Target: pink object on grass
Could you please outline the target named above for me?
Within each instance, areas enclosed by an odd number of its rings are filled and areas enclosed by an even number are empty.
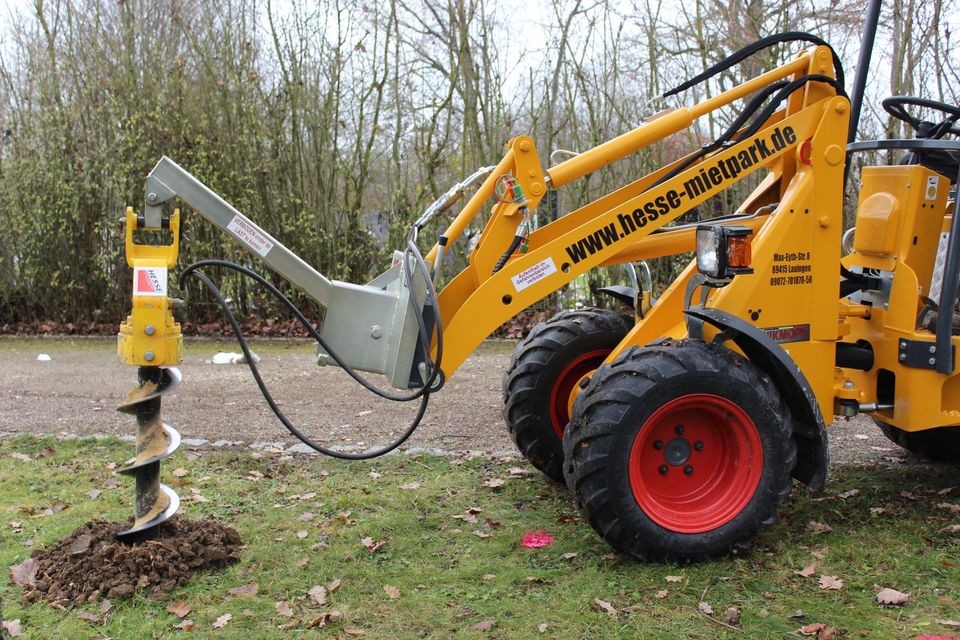
[[[528,548],[541,548],[552,544],[554,538],[550,534],[544,531],[528,531],[522,535],[521,545]]]

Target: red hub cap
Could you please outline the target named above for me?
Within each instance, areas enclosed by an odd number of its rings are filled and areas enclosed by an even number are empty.
[[[568,364],[557,378],[551,391],[551,395],[549,404],[551,425],[558,438],[562,439],[564,430],[570,419],[569,402],[572,391],[581,378],[600,366],[610,353],[611,349],[602,349],[586,353],[576,358]]]
[[[738,405],[722,397],[709,394],[688,394],[670,401],[653,413],[640,428],[632,446],[629,461],[629,480],[634,497],[647,516],[664,528],[681,533],[701,533],[718,528],[736,517],[746,506],[756,491],[763,467],[762,445],[754,422]]]

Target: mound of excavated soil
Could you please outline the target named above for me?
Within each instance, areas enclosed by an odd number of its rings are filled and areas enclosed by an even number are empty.
[[[165,593],[187,582],[198,573],[217,570],[238,560],[237,554],[242,542],[237,532],[232,528],[211,520],[192,520],[185,518],[175,518],[157,527],[149,538],[132,545],[117,541],[114,534],[128,529],[131,523],[110,523],[102,521],[92,521],[79,528],[70,536],[49,547],[33,552],[32,559],[37,563],[35,576],[24,585],[23,602],[27,604],[41,599],[62,605],[106,598],[113,600],[128,598],[140,589],[150,593]]]

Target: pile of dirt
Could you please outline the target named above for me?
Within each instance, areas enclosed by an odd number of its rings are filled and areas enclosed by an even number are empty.
[[[196,574],[220,569],[238,560],[238,551],[243,543],[235,530],[212,520],[192,520],[180,517],[172,519],[156,528],[147,539],[130,545],[114,538],[116,534],[129,528],[133,522],[119,523],[91,521],[54,545],[34,552],[24,564],[30,563],[29,573],[23,581],[25,604],[46,600],[62,606],[105,598],[115,600],[128,598],[141,589],[152,594],[162,594],[188,582]]]

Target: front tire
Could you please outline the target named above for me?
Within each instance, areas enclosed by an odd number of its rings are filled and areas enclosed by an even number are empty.
[[[549,477],[559,482],[563,482],[563,459],[562,436],[569,420],[569,399],[572,391],[581,378],[596,369],[623,339],[633,326],[632,319],[611,310],[590,308],[563,312],[538,325],[517,345],[503,380],[503,415],[512,439],[520,451],[532,465]]]
[[[944,462],[960,462],[960,427],[955,426],[940,427],[913,432],[908,432],[875,418],[874,421],[887,438],[899,446],[915,454],[933,461]]]
[[[632,348],[611,364],[600,367],[575,402],[571,423],[564,436],[568,484],[584,517],[601,536],[615,548],[638,559],[665,561],[699,560],[732,552],[745,551],[755,536],[774,523],[780,503],[790,494],[796,455],[789,411],[770,379],[746,359],[717,345],[690,340],[643,348]]]

